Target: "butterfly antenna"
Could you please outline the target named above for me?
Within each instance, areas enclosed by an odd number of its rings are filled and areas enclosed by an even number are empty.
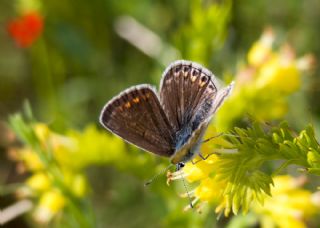
[[[174,164],[171,164],[165,168],[160,172],[153,177],[144,184],[144,186],[148,186],[149,185],[161,175],[162,175]]]
[[[185,179],[182,174],[181,172],[181,176],[185,190],[186,190],[187,196],[189,200],[190,209],[191,208],[193,208],[193,203],[191,199],[191,197],[186,184]]]

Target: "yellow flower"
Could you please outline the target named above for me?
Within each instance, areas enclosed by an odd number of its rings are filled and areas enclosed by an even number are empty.
[[[272,52],[272,45],[274,41],[274,34],[271,28],[267,28],[263,33],[259,40],[253,44],[251,48],[248,53],[248,62],[250,65],[257,66],[261,65],[265,61],[266,61],[269,56]]]
[[[86,193],[88,188],[88,184],[86,178],[82,175],[77,174],[73,179],[72,186],[72,191],[75,195],[79,197],[83,197]]]
[[[303,221],[315,215],[319,209],[319,204],[316,204],[314,200],[314,196],[311,192],[300,187],[303,183],[303,179],[299,179],[288,176],[278,176],[274,178],[274,186],[272,189],[272,197],[266,197],[265,202],[263,206],[256,204],[252,207],[254,211],[262,217],[262,224],[267,221],[269,222],[271,221],[279,227],[306,227],[306,225]]]
[[[195,196],[201,200],[203,202],[215,202],[219,199],[220,199],[225,186],[222,182],[218,182],[211,178],[205,178],[207,179],[203,179],[199,185],[195,190]]]
[[[26,184],[29,187],[33,190],[38,191],[36,192],[41,192],[45,191],[49,189],[51,185],[51,182],[49,178],[45,173],[41,172],[37,172],[27,179]]]
[[[215,166],[211,164],[215,162],[214,161],[216,155],[211,155],[207,160],[198,162],[200,160],[195,159],[197,163],[195,164],[190,163],[192,162],[187,163],[183,169],[184,175],[189,182],[192,182],[206,178],[212,171],[214,167]],[[201,159],[202,158],[197,158],[199,159]]]
[[[111,161],[116,160],[121,160],[122,156],[125,156],[126,146],[120,138],[106,134],[100,131],[93,125],[90,125],[85,128],[83,132],[74,131],[69,131],[66,136],[55,137],[52,141],[54,146],[54,155],[58,162],[63,165],[75,170],[80,169],[91,164],[104,164]]]
[[[199,200],[201,206],[203,203],[214,202],[218,202],[221,198],[226,184],[222,181],[218,181],[214,178],[209,177],[215,167],[214,164],[217,159],[217,155],[211,155],[207,160],[203,160],[195,164],[193,164],[190,162],[186,164],[184,168],[178,171],[172,173],[168,172],[167,176],[168,178],[167,183],[173,180],[177,180],[182,178],[186,178],[190,182],[200,181],[199,185],[193,190],[188,193],[193,198],[192,204],[195,205]],[[190,209],[190,205],[185,208],[185,210]],[[184,194],[185,198],[188,195]]]
[[[291,93],[296,91],[300,88],[301,82],[301,75],[295,61],[291,59],[288,59],[284,56],[274,55],[270,60],[263,65],[261,69],[256,83],[258,88],[263,88],[272,89],[272,91],[277,91],[287,93]]]
[[[48,223],[65,205],[65,199],[61,192],[55,189],[52,190],[43,194],[40,199],[39,203],[34,213],[34,217],[37,222],[42,223]]]
[[[37,154],[29,148],[27,147],[20,150],[19,151],[20,156],[20,160],[23,161],[26,166],[28,170],[32,171],[36,171],[43,170],[44,168],[44,166],[41,160]]]
[[[18,0],[17,2],[16,0],[16,5],[15,5],[17,12],[22,13],[33,11],[40,11],[42,7],[42,1],[40,0]]]
[[[267,29],[262,35],[260,39],[254,43],[248,53],[248,63],[241,66],[236,74],[236,86],[231,96],[226,101],[216,114],[215,123],[219,130],[229,130],[234,124],[244,119],[247,114],[255,119],[263,121],[269,121],[282,118],[288,111],[288,96],[300,89],[302,84],[303,71],[312,69],[315,64],[315,58],[310,54],[297,58],[294,50],[287,44],[282,45],[280,49],[272,47],[275,37],[271,29]],[[234,111],[230,112],[231,108]]]
[[[63,172],[64,180],[64,184],[69,187],[71,191],[74,195],[78,197],[82,197],[87,193],[88,189],[88,184],[86,179],[84,175],[80,173],[75,173],[68,170]]]
[[[48,139],[51,133],[50,130],[46,124],[40,123],[38,123],[34,125],[34,130],[36,135],[40,141],[42,143],[46,143],[46,142]]]

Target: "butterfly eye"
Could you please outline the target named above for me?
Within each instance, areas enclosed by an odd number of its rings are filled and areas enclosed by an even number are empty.
[[[183,162],[179,162],[177,165],[177,170],[178,170],[182,169],[185,165]]]

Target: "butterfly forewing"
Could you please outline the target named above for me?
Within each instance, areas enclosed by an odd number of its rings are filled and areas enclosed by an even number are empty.
[[[215,97],[217,93],[217,88],[213,81],[213,76],[211,72],[197,64],[187,61],[177,61],[169,66],[163,75],[163,76],[160,88],[160,97],[161,103],[165,111],[174,130],[178,131],[188,124],[193,124],[191,123],[199,110],[203,108],[206,103],[208,106],[212,106]],[[194,123],[193,129],[198,128],[198,123]],[[204,115],[209,115],[209,110],[208,113],[204,113]],[[205,119],[208,116],[204,116]]]
[[[130,88],[108,102],[102,111],[100,118],[101,123],[109,130],[131,143],[143,149],[162,156],[171,156],[174,152],[174,133],[169,121],[162,108],[156,93],[153,88],[147,85],[142,85]]]

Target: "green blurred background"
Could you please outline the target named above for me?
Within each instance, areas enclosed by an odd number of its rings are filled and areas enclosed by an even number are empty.
[[[35,116],[39,121],[47,123],[57,132],[64,132],[68,129],[83,129],[89,122],[98,125],[98,117],[102,107],[110,98],[129,86],[144,83],[158,85],[163,69],[172,61],[178,59],[187,59],[201,63],[210,69],[218,77],[234,75],[238,65],[246,58],[246,54],[252,43],[258,39],[266,26],[272,26],[279,37],[279,42],[286,41],[290,43],[299,55],[312,52],[318,60],[320,56],[320,0],[294,0],[272,1],[263,0],[223,1],[178,0],[146,1],[112,0],[70,1],[0,0],[0,118],[2,129],[9,115],[22,109],[24,100],[29,100]],[[181,212],[188,200],[179,198],[177,192],[183,192],[183,187],[169,188],[164,184],[164,177],[149,188],[144,188],[143,180],[154,175],[158,171],[152,166],[160,161],[143,154],[153,161],[149,166],[137,167],[134,175],[108,165],[92,166],[86,170],[91,190],[90,197],[94,210],[98,227],[223,227],[229,222],[225,219],[216,220],[213,209],[208,213],[201,215],[191,211]],[[36,10],[43,16],[44,24],[43,31],[29,47],[21,47],[15,43],[7,28],[8,23],[28,9]],[[305,123],[312,121],[318,126],[320,110],[319,71],[316,67],[313,77],[306,78],[307,84],[303,94],[303,101],[295,104],[298,115],[305,113],[298,121]],[[7,159],[7,142],[4,137],[1,141],[0,168],[0,184],[13,183],[23,181],[28,174],[17,175],[15,163]],[[152,45],[145,50],[134,45],[134,41],[124,38],[137,25],[138,42],[142,41],[144,47]],[[36,225],[26,219],[19,219],[11,223],[13,227],[28,227]],[[15,201],[14,196],[0,197],[0,206],[4,207]],[[163,202],[164,195],[171,199]],[[310,113],[315,117],[310,121]]]

